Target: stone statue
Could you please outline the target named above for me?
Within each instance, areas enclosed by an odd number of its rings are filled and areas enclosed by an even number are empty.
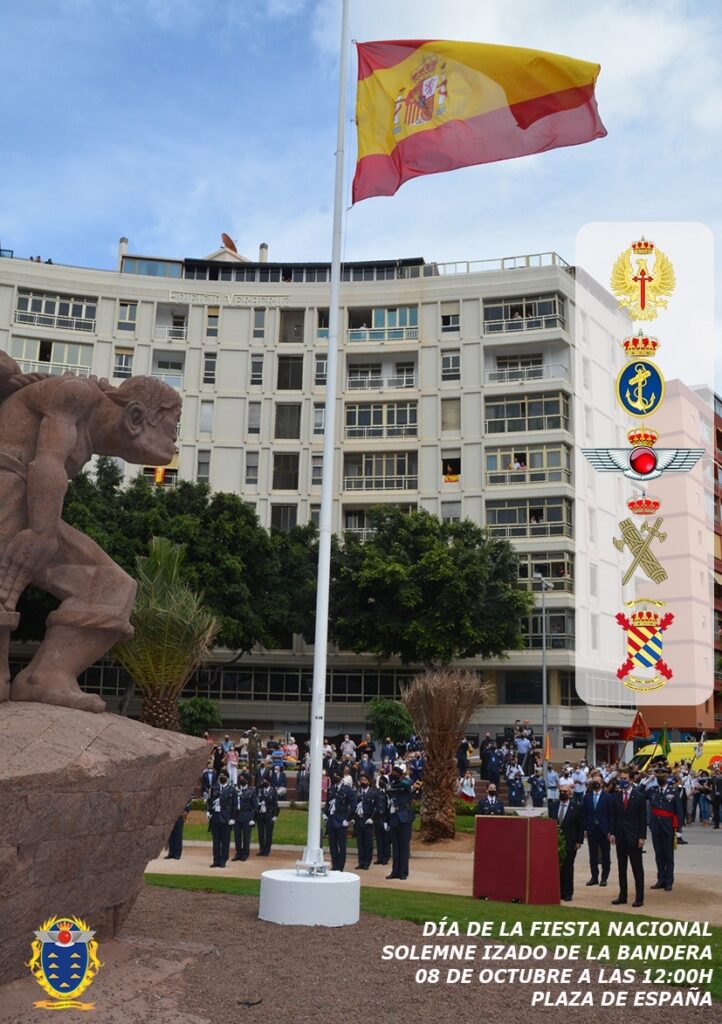
[[[137,585],[93,540],[62,521],[62,507],[69,479],[77,475],[93,454],[113,456],[138,465],[166,465],[173,459],[181,404],[178,394],[165,383],[150,377],[127,378],[117,389],[103,379],[22,373],[18,365],[5,353],[0,351],[0,700],[34,701],[97,712],[106,709],[100,697],[82,692],[76,678],[116,643],[133,635],[129,622]],[[60,599],[60,606],[48,616],[46,634],[30,664],[10,683],[8,660],[10,636],[20,620],[15,605],[30,582]]]

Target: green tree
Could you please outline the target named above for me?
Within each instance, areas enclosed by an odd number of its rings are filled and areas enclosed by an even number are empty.
[[[201,737],[209,727],[220,726],[222,723],[217,704],[213,701],[207,698],[199,696],[195,696],[179,703],[178,709],[181,731],[189,735]]]
[[[331,602],[331,630],[334,641],[345,650],[374,653],[385,659],[397,656],[404,662],[438,669],[466,657],[498,658],[521,645],[521,619],[533,606],[532,596],[518,586],[518,562],[513,548],[507,541],[488,537],[485,531],[469,520],[450,524],[423,510],[406,513],[393,506],[382,506],[369,513],[375,533],[364,545],[347,533],[344,544],[335,549]]]
[[[142,695],[141,721],[158,728],[180,731],[178,698],[189,678],[202,662],[211,648],[218,628],[218,621],[204,604],[202,595],[191,588],[181,578],[184,548],[164,538],[155,538],[150,545],[149,555],[137,559],[138,594],[131,619],[135,632],[131,639],[115,646],[112,653],[130,676]]]
[[[370,724],[373,734],[378,738],[383,739],[388,736],[395,742],[409,737],[414,732],[414,724],[410,715],[405,706],[402,702],[391,699],[376,697],[368,703],[365,713],[366,720]]]

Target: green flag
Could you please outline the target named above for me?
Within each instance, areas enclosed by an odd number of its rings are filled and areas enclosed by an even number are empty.
[[[668,736],[666,724],[665,724],[658,742],[663,755],[666,760],[671,752],[671,745]]]

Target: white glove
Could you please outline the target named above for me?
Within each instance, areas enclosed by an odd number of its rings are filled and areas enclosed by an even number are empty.
[[[235,824],[235,820],[233,819],[232,818],[229,822],[230,825],[234,825]]]
[[[389,823],[384,823],[383,827],[384,831],[388,831],[390,830],[390,826]]]
[[[278,820],[277,819],[276,817],[272,817],[272,823],[274,823]]]
[[[344,819],[342,823],[343,828],[344,827],[348,827],[349,823],[349,821],[345,819]]]
[[[328,821],[328,815],[324,813],[325,814],[322,814],[323,821],[326,822]]]
[[[372,825],[373,823],[373,819],[371,818],[365,820],[365,824],[368,825]]]
[[[211,817],[211,812],[206,812],[207,817],[210,821]]]
[[[256,821],[252,820],[248,823],[250,827],[251,827],[255,826],[255,822]]]

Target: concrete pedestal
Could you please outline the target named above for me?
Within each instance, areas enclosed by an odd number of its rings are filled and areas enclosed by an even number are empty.
[[[351,872],[331,872],[324,876],[311,876],[288,869],[265,871],[261,878],[259,919],[285,925],[295,925],[336,927],[358,923],[360,914],[360,878]]]

